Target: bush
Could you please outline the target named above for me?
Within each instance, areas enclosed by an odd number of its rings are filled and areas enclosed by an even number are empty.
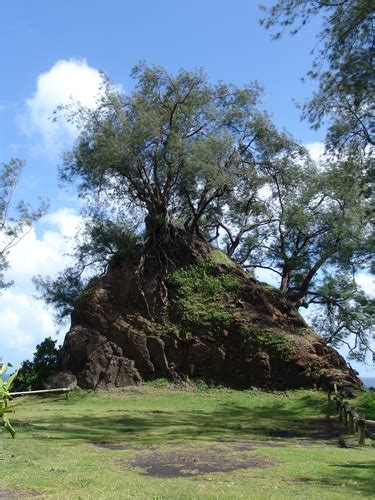
[[[52,373],[58,370],[60,361],[60,356],[61,348],[56,346],[57,341],[49,337],[36,346],[36,350],[33,357],[33,361],[26,360],[22,364],[18,372],[18,376],[14,384],[14,390],[19,391],[36,390],[41,388],[42,382]]]
[[[364,390],[356,399],[354,405],[359,413],[365,414],[366,418],[371,420],[375,420],[375,391]]]

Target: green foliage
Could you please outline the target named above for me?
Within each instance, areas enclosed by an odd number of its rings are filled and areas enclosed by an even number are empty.
[[[59,364],[60,347],[56,347],[57,341],[49,337],[36,346],[36,350],[33,357],[33,361],[25,360],[18,371],[18,376],[14,383],[14,387],[16,391],[40,390],[42,382],[52,373],[58,370]]]
[[[33,282],[37,289],[40,298],[48,305],[53,305],[56,323],[61,323],[73,310],[77,300],[81,300],[90,295],[92,286],[99,277],[106,272],[109,267],[114,265],[125,257],[132,259],[140,255],[140,238],[122,217],[114,222],[107,219],[101,214],[96,213],[95,217],[87,217],[83,226],[77,235],[74,253],[75,265],[68,267],[54,278],[37,276],[33,278]],[[92,276],[93,272],[98,274]]]
[[[349,346],[349,358],[361,361],[365,360],[368,351],[372,351],[372,341],[375,337],[375,300],[360,290],[350,274],[338,273],[334,275],[326,274],[312,302],[321,306],[315,313],[312,322],[313,327],[317,329],[326,340],[335,347],[339,347],[344,342]],[[356,339],[353,347],[346,340],[352,336]]]
[[[326,143],[332,149],[345,147],[346,150],[359,146],[364,149],[368,145],[375,145],[374,130],[374,39],[373,28],[375,17],[375,9],[373,0],[343,0],[338,2],[320,1],[278,0],[268,9],[268,17],[261,22],[268,28],[280,25],[283,30],[292,28],[291,34],[296,34],[311,17],[319,15],[321,20],[321,30],[318,36],[318,52],[315,47],[315,60],[309,76],[319,81],[319,88],[311,100],[304,106],[304,116],[308,118],[315,128],[319,128],[327,117],[331,120]],[[283,32],[277,32],[274,38],[279,38]]]
[[[83,302],[92,295],[92,293],[95,287],[100,281],[100,277],[98,276],[93,276],[88,282],[84,289],[77,296],[74,301],[76,303]]]
[[[48,276],[44,278],[39,275],[32,278],[36,288],[39,293],[39,297],[48,305],[52,305],[54,309],[54,317],[57,323],[61,323],[73,310],[76,300],[85,289],[86,285],[86,280],[80,275],[82,274],[80,269],[77,271],[76,267],[69,267],[60,273],[53,279]]]
[[[176,296],[172,300],[171,306],[173,311],[177,313],[183,323],[187,325],[194,325],[206,328],[213,331],[228,327],[231,321],[231,315],[225,303],[225,293],[235,297],[239,290],[239,283],[237,278],[231,274],[227,273],[215,274],[215,268],[212,263],[202,261],[192,265],[185,267],[173,272],[169,277],[169,283],[177,287]]]
[[[229,267],[235,267],[235,263],[232,259],[228,257],[229,256],[219,249],[215,248],[214,247],[211,251],[210,258],[214,264],[223,264]]]
[[[359,394],[353,402],[353,406],[355,407],[358,412],[364,414],[367,419],[371,420],[375,420],[375,391],[365,390]]]
[[[241,334],[245,336],[248,341],[256,347],[260,347],[264,348],[269,352],[275,354],[285,361],[292,360],[296,352],[296,348],[291,339],[286,337],[282,332],[265,327],[260,324],[247,324],[241,328]]]
[[[4,363],[0,363],[0,426],[4,427],[6,431],[8,431],[12,438],[16,437],[15,436],[15,431],[9,419],[7,414],[14,411],[13,410],[15,406],[9,403],[11,398],[9,392],[11,389],[17,376],[17,371],[13,374],[6,380],[2,379],[10,365],[11,364]]]

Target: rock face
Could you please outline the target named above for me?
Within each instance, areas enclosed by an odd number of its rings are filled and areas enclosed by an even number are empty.
[[[341,356],[308,327],[302,318],[276,289],[257,282],[223,254],[202,244],[181,248],[176,264],[169,273],[166,280],[167,301],[162,315],[158,317],[150,316],[157,289],[157,263],[150,263],[143,275],[143,293],[139,293],[139,286],[136,276],[136,263],[128,258],[117,259],[106,275],[86,290],[77,303],[72,315],[72,326],[65,339],[63,347],[62,370],[73,373],[82,388],[134,385],[141,381],[163,377],[174,379],[196,378],[240,388],[252,387],[288,388],[324,386],[333,381],[346,385],[359,386],[360,382]]]

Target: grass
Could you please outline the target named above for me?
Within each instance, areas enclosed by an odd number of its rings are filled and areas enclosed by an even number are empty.
[[[76,391],[67,402],[62,397],[24,398],[13,419],[17,432],[15,441],[1,433],[0,448],[1,468],[0,495],[23,493],[48,498],[103,498],[147,498],[152,499],[175,498],[187,499],[194,498],[320,498],[373,498],[375,489],[375,448],[370,441],[365,449],[356,447],[352,438],[347,439],[350,448],[339,447],[335,420],[326,421],[327,401],[324,393],[303,390],[284,393],[266,393],[258,391],[238,391],[222,388],[210,389],[205,386],[178,388],[162,382],[144,385],[137,391],[88,392]],[[163,461],[165,471],[177,461],[182,472],[184,461],[194,458],[197,467],[214,460],[216,454],[224,458],[222,471],[167,477],[150,476],[142,464]],[[253,461],[266,466],[225,471],[225,466],[242,461]],[[191,469],[191,464],[185,464],[185,469]],[[329,411],[334,414],[333,404]]]

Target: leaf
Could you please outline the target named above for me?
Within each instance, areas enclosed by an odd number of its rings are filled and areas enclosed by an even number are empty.
[[[0,364],[0,377],[5,374],[8,368],[8,363],[4,363]]]
[[[16,370],[16,372],[12,374],[6,382],[4,387],[6,391],[9,391],[13,384],[15,379],[16,378],[18,374],[18,370]]]
[[[16,433],[9,420],[4,414],[2,417],[2,422],[4,427],[11,435],[14,440],[15,436]]]

